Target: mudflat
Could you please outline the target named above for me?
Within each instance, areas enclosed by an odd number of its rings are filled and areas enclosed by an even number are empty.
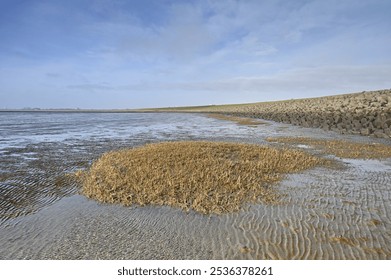
[[[216,119],[200,114],[161,113],[157,114],[41,114],[11,115],[1,119],[9,132],[2,142],[0,166],[1,174],[0,192],[2,196],[0,229],[1,259],[391,259],[391,188],[391,160],[388,155],[391,144],[389,139],[345,134],[261,120],[259,124],[244,125],[230,120]],[[188,209],[166,204],[161,205],[134,203],[126,207],[118,203],[102,203],[84,196],[82,187],[73,181],[70,175],[76,172],[87,172],[106,154],[116,153],[120,150],[136,150],[144,147],[183,143],[188,144],[206,142],[213,147],[223,142],[234,147],[245,144],[254,147],[267,147],[271,150],[286,150],[304,153],[312,157],[333,161],[335,165],[314,165],[309,168],[281,174],[281,178],[269,185],[272,194],[278,197],[277,201],[245,200],[235,211],[207,212],[198,211],[189,205]],[[26,124],[22,131],[13,122],[20,122],[21,117]],[[144,188],[153,188],[152,184],[145,184]],[[31,118],[39,118],[30,123]]]

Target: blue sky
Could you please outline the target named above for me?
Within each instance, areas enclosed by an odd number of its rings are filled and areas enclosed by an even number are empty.
[[[53,0],[49,1],[25,0],[0,0],[0,108],[18,108],[29,107],[52,108],[135,108],[211,104],[240,103],[310,97],[379,89],[391,88],[391,0],[321,0],[317,1],[305,0],[180,1],[116,0]]]

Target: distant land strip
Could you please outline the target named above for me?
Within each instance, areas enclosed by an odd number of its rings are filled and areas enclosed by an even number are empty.
[[[37,108],[15,109],[0,109],[0,112],[43,112],[74,113],[148,113],[152,112],[156,113],[163,112],[198,113],[214,113],[240,117],[254,118],[274,121],[307,127],[319,128],[333,131],[344,134],[351,134],[391,139],[391,89],[385,89],[374,91],[365,91],[358,93],[345,94],[322,97],[265,102],[241,104],[215,105],[174,107],[137,109],[41,109]]]
[[[0,109],[0,112],[14,112],[16,113],[21,112],[36,113],[34,112],[40,113],[38,112],[45,113],[140,113],[140,110],[136,109],[71,109],[51,109],[31,108],[33,109],[28,108],[24,108],[22,109]]]

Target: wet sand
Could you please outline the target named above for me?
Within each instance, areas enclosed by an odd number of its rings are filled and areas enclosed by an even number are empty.
[[[17,192],[24,198],[24,205],[16,204],[11,209],[12,201],[2,200],[0,229],[1,259],[391,259],[391,158],[370,160],[348,159],[325,155],[338,161],[339,165],[333,168],[319,167],[296,174],[287,175],[275,188],[281,195],[280,203],[273,205],[260,203],[247,205],[241,211],[220,215],[205,215],[190,211],[186,212],[165,206],[126,207],[118,205],[98,203],[79,194],[78,187],[69,181],[58,181],[65,174],[87,166],[104,152],[120,147],[136,146],[145,143],[145,138],[155,142],[171,140],[206,140],[281,145],[265,141],[267,137],[310,137],[320,139],[338,139],[369,143],[375,142],[391,145],[390,140],[340,134],[316,129],[299,127],[266,121],[268,125],[240,126],[229,121],[212,119],[204,116],[187,114],[173,114],[165,116],[176,128],[170,130],[165,126],[135,135],[115,138],[74,140],[46,143],[31,143],[24,151],[24,157],[31,156],[33,160],[17,159],[15,150],[20,148],[3,148],[1,156],[2,164],[1,192],[11,198]],[[312,146],[292,144],[311,153],[320,154],[319,150]],[[16,171],[13,175],[5,169],[10,165]],[[35,186],[31,192],[26,192],[29,186]],[[52,156],[60,147],[62,152]],[[75,153],[77,146],[80,152]]]

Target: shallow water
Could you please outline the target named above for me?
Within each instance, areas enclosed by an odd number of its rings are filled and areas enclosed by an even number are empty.
[[[125,147],[131,147],[153,142],[177,140],[203,140],[265,143],[265,137],[292,136],[302,136],[332,139],[350,139],[365,142],[387,141],[357,136],[346,136],[320,130],[267,122],[271,125],[240,126],[228,121],[218,120],[195,114],[77,113],[0,113],[0,259],[391,259],[391,160],[357,160],[339,159],[342,165],[338,168],[318,168],[299,174],[292,174],[276,187],[282,195],[281,203],[274,205],[249,205],[237,213],[207,216],[192,212],[187,213],[168,207],[125,207],[98,203],[78,194],[80,188],[65,175],[71,172],[86,168],[104,152]],[[310,151],[312,147],[299,147]]]

